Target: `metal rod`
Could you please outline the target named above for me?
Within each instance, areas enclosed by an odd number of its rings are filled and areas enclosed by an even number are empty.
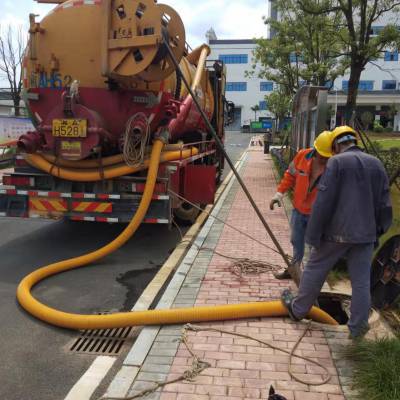
[[[165,42],[164,44],[175,67],[186,87],[203,119],[228,163],[231,169],[243,190],[256,213],[277,249],[288,267],[291,265],[287,256],[256,204],[242,179],[239,174],[230,158],[226,152],[224,146],[210,122],[201,107],[189,84],[184,76],[176,59],[168,43]]]

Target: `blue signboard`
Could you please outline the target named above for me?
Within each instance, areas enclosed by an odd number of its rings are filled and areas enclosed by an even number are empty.
[[[266,121],[262,121],[262,128],[265,129],[272,129],[273,125],[273,124],[272,120],[268,120]]]

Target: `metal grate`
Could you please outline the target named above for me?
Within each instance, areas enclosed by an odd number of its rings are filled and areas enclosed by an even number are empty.
[[[118,355],[126,342],[133,342],[133,339],[137,336],[138,330],[134,327],[124,327],[122,328],[99,329],[93,330],[84,330],[79,332],[79,336],[69,347],[69,351],[75,353],[97,355]]]

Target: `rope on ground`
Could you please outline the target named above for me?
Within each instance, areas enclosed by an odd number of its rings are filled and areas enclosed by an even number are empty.
[[[196,332],[205,331],[209,331],[218,332],[229,335],[236,336],[246,339],[253,340],[272,349],[285,353],[289,355],[289,369],[288,371],[291,377],[298,382],[309,385],[315,386],[319,386],[327,383],[331,379],[331,375],[327,368],[319,362],[309,357],[303,356],[295,353],[296,350],[301,342],[305,336],[310,330],[312,321],[307,322],[304,330],[291,349],[292,350],[287,350],[280,347],[271,343],[256,338],[249,335],[233,332],[228,331],[216,328],[209,328],[190,324],[186,324],[185,327],[187,330],[191,330]],[[293,357],[312,363],[325,371],[323,375],[321,382],[312,381],[308,381],[297,376],[293,371]]]
[[[182,231],[179,226],[174,219],[171,220],[177,229],[181,238],[181,243],[189,243],[200,251],[209,251],[219,256],[233,261],[230,266],[230,271],[240,279],[242,279],[244,275],[256,275],[267,272],[275,272],[281,268],[282,266],[271,263],[265,261],[257,260],[246,258],[229,256],[221,253],[212,248],[207,247],[203,246],[199,246],[195,243],[191,243],[191,240],[184,240]]]
[[[291,377],[298,382],[308,385],[315,386],[319,386],[325,384],[331,380],[331,374],[326,367],[314,359],[294,353],[305,336],[310,331],[311,321],[309,321],[304,330],[295,343],[293,347],[289,350],[284,349],[276,345],[248,335],[224,330],[217,328],[206,327],[190,324],[190,323],[183,326],[181,341],[192,356],[192,364],[191,368],[183,372],[183,374],[174,379],[163,382],[153,382],[154,386],[144,390],[134,395],[127,397],[102,397],[98,400],[131,400],[138,399],[156,392],[157,390],[170,384],[185,381],[191,382],[206,369],[212,366],[210,363],[201,360],[189,347],[187,335],[187,331],[200,332],[211,331],[255,341],[272,349],[285,353],[289,355],[289,361],[288,372]],[[293,358],[298,358],[311,363],[319,367],[325,371],[320,382],[306,380],[297,376],[293,371]]]
[[[175,383],[182,381],[192,381],[206,369],[212,366],[210,363],[203,361],[191,350],[188,343],[187,332],[187,324],[183,328],[181,341],[185,346],[188,351],[192,357],[192,363],[191,368],[183,372],[183,374],[178,377],[174,379],[163,382],[153,382],[154,386],[150,388],[142,390],[142,391],[134,395],[127,397],[102,397],[98,400],[132,400],[140,398],[151,394],[155,392],[159,389],[167,385]]]

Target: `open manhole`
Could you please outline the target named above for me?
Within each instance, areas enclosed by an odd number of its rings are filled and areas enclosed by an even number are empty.
[[[79,337],[73,341],[73,343],[68,347],[69,351],[73,353],[97,355],[107,355],[111,356],[119,354],[124,344],[128,342],[132,343],[138,332],[137,327],[124,327],[120,328],[99,329],[91,330],[85,330],[79,331]]]
[[[349,319],[349,315],[350,297],[345,295],[330,293],[321,293],[318,299],[319,307],[326,312],[331,316],[341,325],[346,325]]]

